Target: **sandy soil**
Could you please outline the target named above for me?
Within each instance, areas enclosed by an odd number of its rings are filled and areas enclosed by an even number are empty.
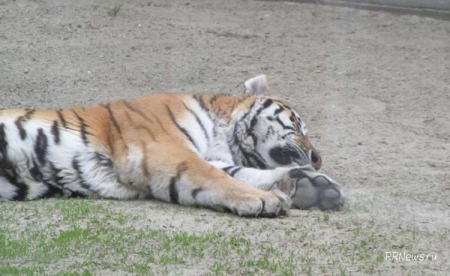
[[[115,3],[103,1],[0,1],[0,107],[65,107],[139,97],[162,91],[193,92],[241,92],[243,80],[261,73],[268,75],[274,93],[287,100],[297,109],[307,123],[312,141],[324,158],[324,171],[344,185],[348,204],[344,211],[329,214],[330,223],[320,223],[321,212],[293,210],[287,218],[270,220],[237,220],[233,233],[259,243],[271,241],[280,249],[295,249],[313,256],[322,256],[318,247],[306,247],[294,236],[299,224],[315,234],[315,243],[329,245],[355,242],[355,224],[367,235],[375,233],[374,250],[383,256],[385,251],[437,254],[437,260],[424,262],[391,262],[379,260],[374,271],[383,274],[450,274],[450,111],[450,22],[436,19],[299,3],[231,0],[223,1],[115,1],[122,6],[115,16],[113,11]],[[160,203],[116,202],[113,207],[124,213],[143,213],[151,217],[155,228],[171,225],[172,230],[198,233],[218,229],[228,234],[221,215],[205,210],[189,210],[165,204],[162,212],[157,210]],[[180,274],[194,274],[208,272],[207,264],[199,263],[198,267],[178,266],[170,270]],[[342,261],[339,266],[345,267],[350,274],[366,274],[356,263]],[[263,223],[268,226],[268,235],[261,236],[254,233]],[[294,235],[284,235],[287,228],[293,228]],[[199,216],[204,217],[201,224],[195,218]],[[318,265],[312,271],[321,274]],[[156,210],[149,214],[149,206]]]

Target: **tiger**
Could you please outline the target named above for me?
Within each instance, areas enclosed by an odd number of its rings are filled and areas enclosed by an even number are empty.
[[[78,107],[62,109],[1,109],[0,114],[0,202],[29,200],[53,197],[72,197],[138,200],[153,199],[181,205],[203,207],[224,212],[230,212],[243,217],[275,217],[287,215],[290,208],[306,209],[339,210],[344,204],[342,186],[326,175],[318,172],[322,165],[322,158],[309,141],[306,126],[300,115],[281,100],[271,95],[266,75],[260,75],[244,82],[245,92],[241,94],[189,94],[161,93],[137,99],[123,100],[86,107]]]

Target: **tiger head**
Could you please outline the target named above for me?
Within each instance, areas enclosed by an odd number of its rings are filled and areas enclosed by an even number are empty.
[[[245,166],[266,169],[270,169],[278,167],[296,167],[310,164],[317,170],[321,168],[322,160],[319,154],[312,145],[308,139],[306,126],[297,113],[287,105],[274,97],[267,96],[263,96],[269,89],[266,75],[261,75],[246,81],[244,85],[246,93],[255,96],[248,98],[252,100],[244,104],[244,107],[237,112],[234,127],[234,147],[238,157],[241,160],[235,160]]]

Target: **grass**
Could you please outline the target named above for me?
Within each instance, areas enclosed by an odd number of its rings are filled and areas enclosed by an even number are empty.
[[[194,208],[188,208],[157,203],[152,204],[155,209],[141,209],[137,212],[120,212],[127,209],[126,202],[75,200],[51,200],[0,205],[0,275],[33,275],[38,274],[61,275],[94,275],[98,273],[115,273],[145,275],[182,274],[186,269],[201,268],[201,275],[228,275],[233,274],[256,275],[324,275],[384,274],[387,266],[392,265],[384,260],[384,251],[394,249],[411,252],[420,251],[414,243],[427,237],[415,227],[400,229],[394,233],[380,233],[374,226],[374,222],[362,222],[356,218],[344,227],[339,223],[338,213],[304,212],[306,218],[310,217],[309,223],[280,220],[238,218],[228,214],[219,214]],[[158,212],[167,213],[164,223],[173,223],[177,221],[169,216],[178,215],[180,219],[192,216],[194,225],[204,226],[213,225],[212,230],[205,231],[194,228],[186,232],[171,224],[161,226],[156,217],[149,220],[147,212]],[[449,236],[439,235],[437,239],[447,242]],[[335,234],[334,238],[322,239],[322,235]],[[205,211],[210,217],[201,216]]]

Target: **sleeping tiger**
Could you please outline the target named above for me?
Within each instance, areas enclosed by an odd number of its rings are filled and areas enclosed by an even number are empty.
[[[102,105],[55,110],[5,109],[0,111],[0,201],[29,200],[54,196],[126,199],[144,199],[151,198],[182,205],[195,205],[225,211],[230,211],[240,216],[257,217],[274,217],[285,214],[290,207],[301,208],[339,209],[343,204],[343,194],[340,186],[329,177],[316,171],[321,167],[321,157],[309,142],[305,125],[298,114],[278,99],[265,95],[269,89],[266,76],[262,75],[245,81],[246,94],[239,96],[223,94],[186,95],[182,94],[160,94],[140,99],[126,101],[122,100]]]

